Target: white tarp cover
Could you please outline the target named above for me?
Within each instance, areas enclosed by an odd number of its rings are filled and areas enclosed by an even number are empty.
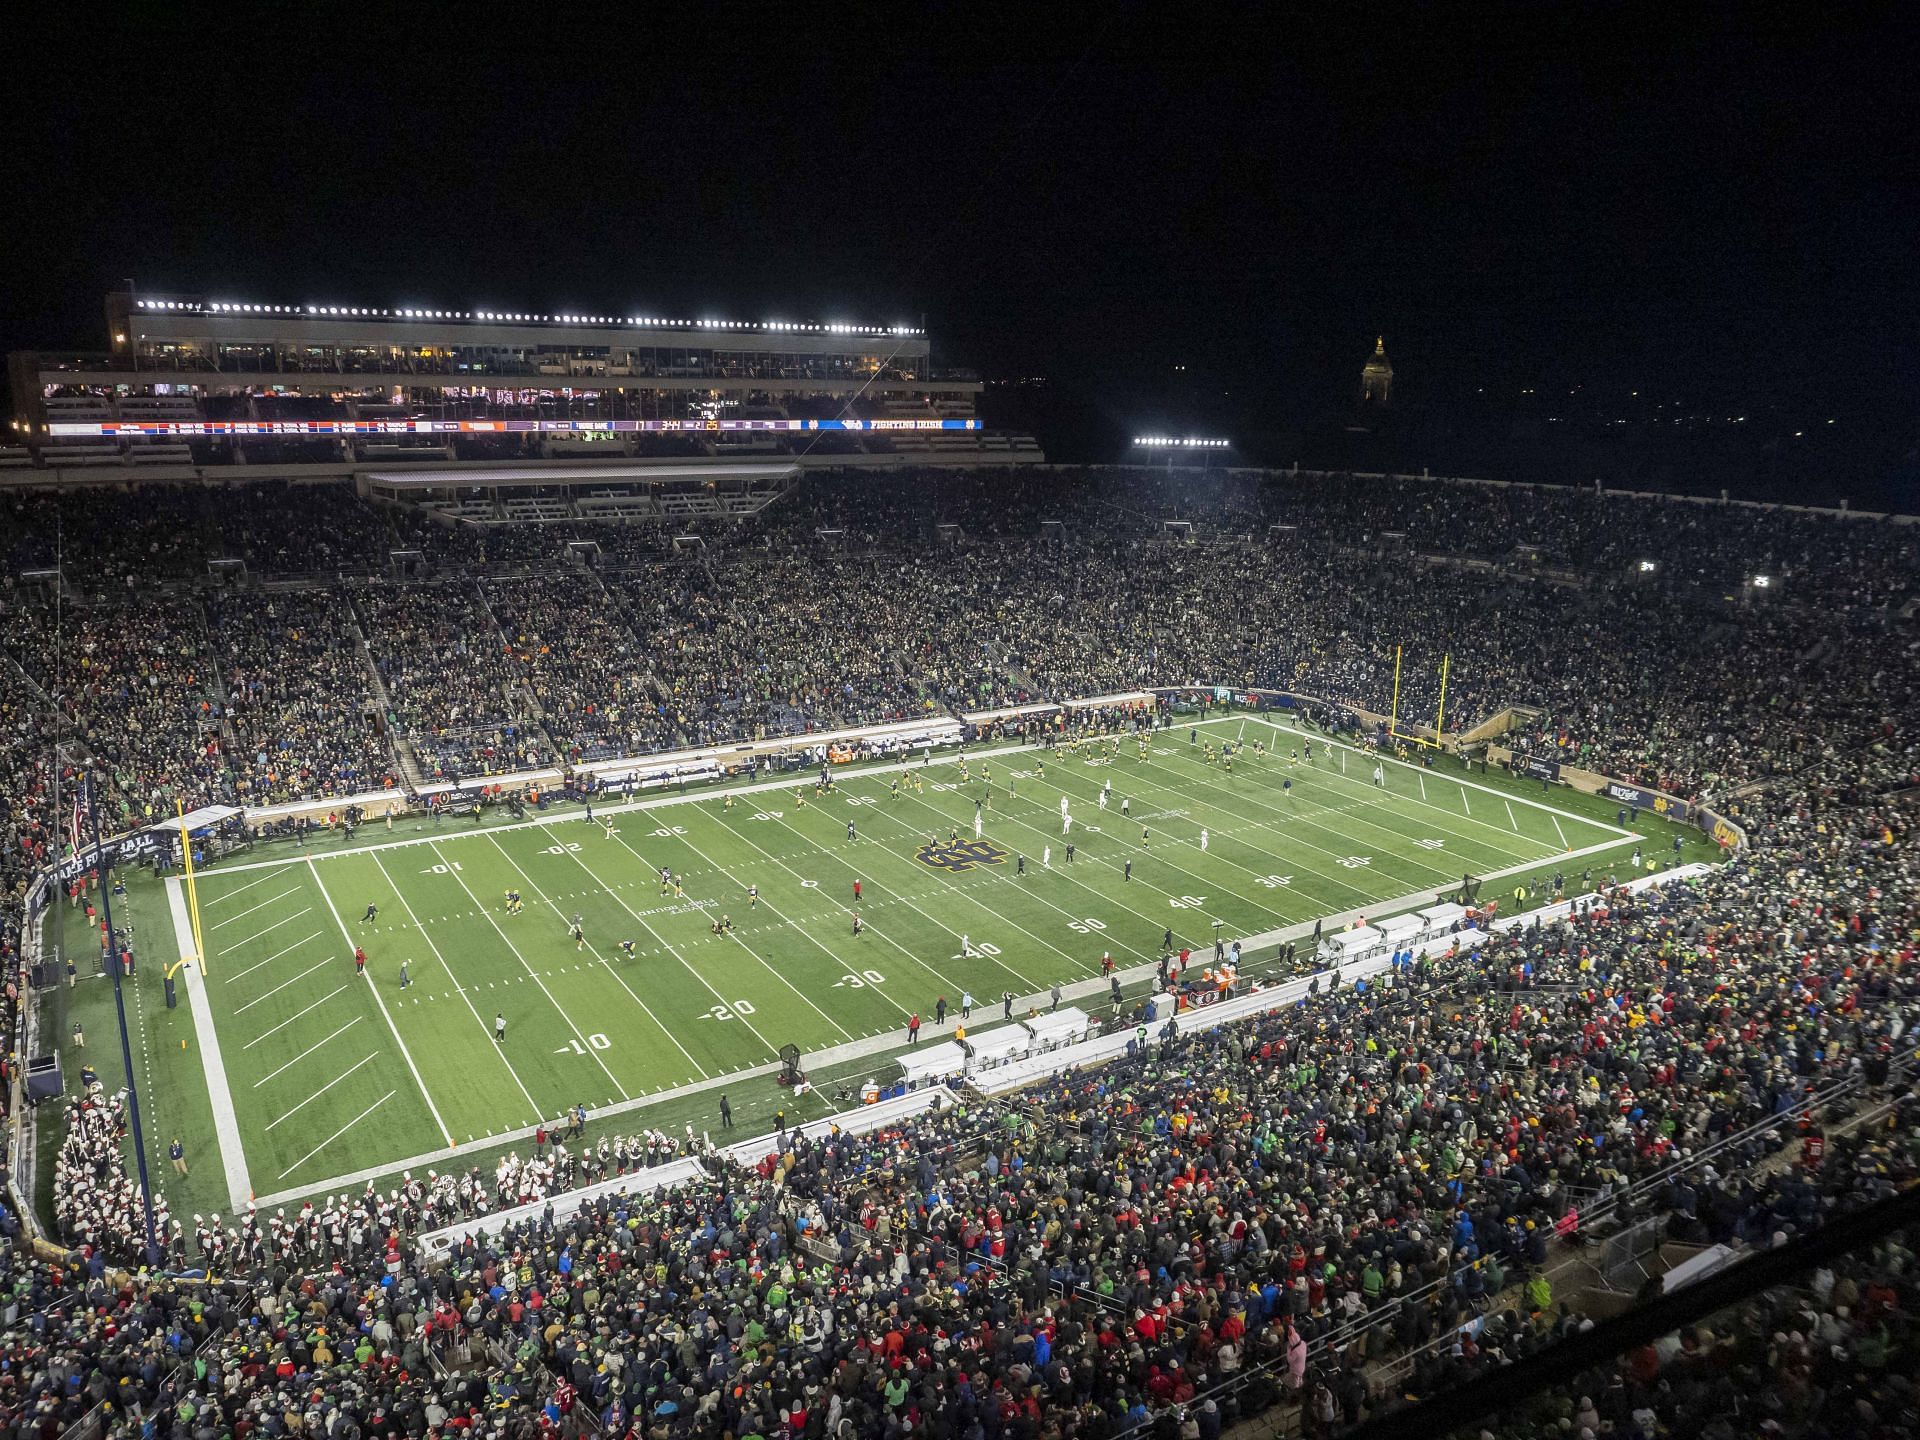
[[[151,826],[153,830],[170,832],[185,831],[190,832],[208,828],[245,813],[240,807],[225,805],[211,805],[198,808],[183,815],[164,819]]]

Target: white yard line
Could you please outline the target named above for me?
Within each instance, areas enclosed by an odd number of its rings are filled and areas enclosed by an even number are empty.
[[[1559,818],[1555,815],[1553,822],[1561,845],[1564,850],[1572,848],[1568,845],[1564,831],[1559,824]]]
[[[270,1131],[330,1090],[361,1068],[379,1057],[377,1051],[367,1055],[360,1061],[340,1072],[335,1078],[300,1102],[277,1119],[267,1124],[263,1129]]]
[[[674,1034],[672,1028],[663,1023],[654,1012],[626,982],[614,965],[604,957],[598,947],[589,941],[585,949],[608,973],[683,1056],[699,1075],[704,1076],[710,1074],[686,1049]],[[557,902],[550,898],[525,869],[509,855],[497,841],[489,837],[491,842],[517,874],[535,891],[536,895],[564,921],[569,919]]]
[[[1071,867],[1063,859],[1058,866],[1037,868],[1034,876],[1057,876],[1085,891],[1092,897],[1084,908],[1102,906],[1123,911],[1145,922],[1150,927],[1162,926],[1163,922],[1147,916],[1122,900],[1116,899],[1078,879],[1073,871],[1083,864],[1090,870],[1104,869],[1125,876],[1125,861],[1106,861],[1096,857],[1089,857],[1085,860],[1076,860]],[[990,917],[1019,929],[1044,948],[1065,959],[1077,970],[1092,963],[1076,959],[1070,952],[1013,921],[989,899],[973,893],[979,886],[964,886],[946,873],[930,867],[930,874],[944,886],[943,893],[957,895],[969,903],[987,911]],[[1018,892],[1048,907],[1071,923],[1077,923],[1084,918],[1081,914],[1046,898],[1037,887],[1022,886],[1017,868],[1010,870],[1003,864],[989,872],[989,878],[1015,887]],[[1055,837],[1050,830],[1043,830],[1037,825],[1019,818],[1008,808],[995,813],[997,819],[1031,832],[1039,838],[1042,849],[1057,842],[1064,848],[1069,836]],[[912,859],[914,845],[922,832],[888,809],[879,809],[877,815],[904,830],[909,851],[901,859]],[[956,818],[931,801],[926,800],[916,793],[901,797],[931,811],[944,823],[961,830],[964,838],[965,830]],[[1153,958],[1146,952],[1116,936],[1098,936],[1103,947],[1110,945],[1130,952],[1144,960]],[[1017,803],[1051,818],[1050,813],[1027,797],[1018,797],[1008,803]],[[1142,879],[1137,884],[1144,890],[1174,899],[1173,893]],[[1022,983],[1031,983],[1031,978],[1007,966],[996,959],[995,963]],[[919,911],[936,925],[942,924],[924,911]],[[964,792],[956,792],[959,796],[964,804],[966,797]],[[805,835],[797,827],[789,826],[798,834]],[[1269,911],[1277,920],[1286,918]],[[1170,864],[1166,868],[1180,870]],[[1107,833],[1096,829],[1094,833]]]
[[[282,1172],[276,1179],[283,1179],[311,1159],[349,1129],[356,1125],[393,1097],[398,1091],[391,1090],[382,1097],[323,1141],[306,1155]]]
[[[334,963],[331,957],[324,957],[306,969],[252,1000],[236,1007],[233,1012],[236,1016],[329,964]]]
[[[1557,814],[1626,839],[1644,838],[1636,832],[1620,828],[1597,819],[1577,815],[1522,796],[1512,796],[1512,802],[1551,814]],[[1273,729],[1320,742],[1343,752],[1356,748],[1318,733],[1305,731],[1262,718],[1262,722]],[[1457,776],[1435,776],[1450,780],[1464,789],[1477,790],[1497,798],[1509,799],[1504,792],[1494,787]],[[1377,760],[1386,765],[1417,772],[1423,768],[1390,756],[1376,756]]]
[[[348,987],[344,983],[296,1013],[245,1044],[241,1049],[249,1050],[341,993]]]
[[[259,962],[233,974],[223,974],[223,983],[230,984],[234,981],[244,977],[322,936],[324,931],[313,933]]]
[[[492,1038],[491,1027],[474,1007],[465,987],[460,983],[451,966],[413,910],[405,894],[395,882],[378,856],[374,856],[375,863],[399,900],[401,905],[440,965],[454,983],[455,989],[479,1028],[490,1042]],[[544,1113],[528,1091],[514,1066],[509,1062],[500,1046],[490,1044],[489,1048],[499,1056],[503,1067],[520,1090],[532,1114],[538,1119]]]
[[[609,896],[635,919],[711,993],[718,1004],[731,1008],[734,1003],[716,989],[703,973],[688,961],[669,940],[640,916],[617,890],[585,863],[579,851],[568,851],[567,855],[577,863]],[[734,1011],[736,1016],[747,1030],[755,1036],[770,1054],[777,1056],[780,1048],[766,1037],[747,1015]],[[660,867],[651,863],[636,849],[616,833],[615,839],[650,872],[657,874]]]
[[[572,1017],[545,985],[540,973],[527,959],[487,907],[478,899],[456,867],[449,865],[447,870],[511,951],[533,981],[553,1006],[576,1041],[595,1060],[622,1098],[630,1098],[630,1092],[588,1042],[587,1037],[575,1023]],[[432,851],[438,861],[445,865],[445,858],[435,846]]]
[[[261,876],[224,894],[207,899],[203,904],[204,909],[231,899],[261,884],[266,883],[293,868],[297,862],[267,862],[274,867],[273,873]],[[204,872],[198,877],[202,883],[211,878],[217,878],[229,873],[236,873],[238,867],[233,871]]]
[[[475,1151],[472,1144],[403,1157],[258,1198],[260,1208],[288,1203],[314,1194],[356,1190],[367,1182],[410,1169],[418,1171]],[[589,1122],[607,1120],[696,1094],[711,1092],[777,1072],[781,1063],[773,1060],[589,1111]],[[808,1054],[807,1065],[816,1070],[906,1050],[896,1029],[877,1036]],[[1335,929],[1361,917],[1378,918],[1434,904],[1435,889],[1428,887],[1321,917],[1324,924]],[[1316,922],[1307,920],[1243,939],[1246,950],[1310,937]],[[1108,978],[1096,976],[1062,984],[1063,1001],[1105,996],[1110,988]],[[1117,972],[1123,986],[1138,983],[1155,975],[1156,965],[1148,962]],[[923,1024],[922,1045],[951,1032],[959,1017],[955,1012],[944,1025]],[[491,1138],[493,1143],[506,1145],[533,1137],[538,1127],[532,1125]],[[1026,1006],[1050,1004],[1050,992],[1043,990],[1016,999],[1016,1013],[1023,1013]],[[1539,867],[1537,861],[1488,872],[1481,879],[1493,881]],[[1562,863],[1616,848],[1616,842],[1603,842],[1558,858]]]
[[[898,950],[918,969],[934,981],[938,989],[958,991],[958,987],[924,960],[898,944],[872,925],[866,925],[866,929]],[[722,820],[722,828],[730,835],[739,839],[797,880],[804,882],[805,878],[789,864],[751,839],[746,833]],[[766,898],[762,896],[769,912],[781,918],[784,924],[797,930],[812,943],[831,955],[832,951],[803,927],[801,921],[786,916]],[[840,915],[848,914],[852,907],[844,902],[834,901]],[[905,1013],[912,1013],[896,1002],[892,1002]]]
[[[436,831],[405,840],[384,841],[332,850],[291,862],[276,859],[241,863],[199,873],[203,881],[209,876],[224,876],[297,864],[360,856],[369,852],[428,846],[469,835],[487,835],[519,830],[579,824],[583,817],[580,809],[570,804],[556,813],[458,831]],[[794,774],[784,778],[716,786],[701,786],[688,791],[594,807],[595,818],[700,803],[732,793],[738,796],[792,791],[797,784]],[[953,752],[932,758],[932,768],[957,765],[963,758],[971,763],[1040,750],[1040,745],[1023,743]],[[917,758],[856,770],[845,778],[854,779],[928,768]],[[408,816],[416,825],[430,822],[424,816]]]
[[[583,816],[577,807],[569,805],[555,813],[457,832],[447,831],[332,850],[291,862],[277,859],[218,865],[198,873],[202,883],[213,878],[361,855],[369,852],[428,846],[466,834],[481,835],[565,825],[577,825]],[[731,793],[740,796],[791,791],[795,786],[794,776],[777,779],[710,786],[595,807],[596,816],[622,814],[699,803]],[[970,763],[1044,750],[1039,744],[1019,743],[949,752],[932,758],[932,768],[953,767],[963,758]],[[1305,731],[1262,716],[1248,718],[1271,729],[1318,741],[1341,754],[1343,764],[1349,746],[1320,733]],[[918,758],[855,770],[847,779],[873,777],[927,768]],[[1629,839],[1644,837],[1591,818],[1558,811],[1564,816]],[[1496,796],[1502,792],[1470,780],[1444,776],[1463,788],[1463,805],[1466,809],[1464,790],[1471,787]],[[1380,757],[1386,765],[1416,770],[1420,768],[1391,757]],[[1553,813],[1553,807],[1518,796],[1516,802]],[[1197,722],[1202,726],[1223,725],[1233,721],[1223,718]],[[429,823],[424,816],[408,816],[416,825]]]
[[[235,914],[208,927],[209,931],[221,928],[297,892],[298,885],[253,905]]]
[[[450,1147],[455,1143],[428,1089],[414,1060],[388,1010],[378,987],[367,976],[369,989],[417,1085],[437,1128],[441,1131],[445,1143]],[[351,936],[330,895],[327,891],[311,859],[307,863],[313,875],[313,879],[335,920],[350,953],[355,947]],[[281,1178],[306,1160],[310,1155],[282,1174]],[[384,1098],[390,1098],[393,1092]]]
[[[214,1122],[215,1136],[227,1185],[229,1210],[239,1210],[253,1192],[212,1010],[198,963],[188,963],[182,970]],[[195,954],[183,883],[179,877],[169,877],[166,882],[169,908],[181,955]]]
[[[846,1040],[856,1038],[763,957],[737,932],[730,930],[726,933],[732,939],[776,980],[812,1009]],[[688,847],[719,875],[732,879],[725,866],[720,866],[688,836],[676,836],[677,840]],[[854,962],[843,960],[803,929],[803,934],[835,962],[836,969]],[[911,1013],[885,993],[880,996],[904,1014]],[[769,901],[769,913],[778,913]]]
[[[265,929],[217,953],[224,957],[281,927],[311,912],[312,907],[308,906],[276,922]]]
[[[327,1036],[254,1083],[253,1088],[259,1088],[266,1083],[356,1025],[361,1022],[363,1017],[356,1016]]]

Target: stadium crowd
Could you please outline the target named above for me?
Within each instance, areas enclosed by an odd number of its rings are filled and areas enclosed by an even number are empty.
[[[310,590],[282,594],[218,593],[208,599],[213,652],[224,663],[225,711],[234,741],[228,766],[236,804],[276,803],[299,798],[344,796],[391,788],[398,780],[369,689],[367,666],[350,612]]]
[[[972,477],[819,483],[712,559],[611,575],[371,585],[206,603],[179,597],[78,606],[57,632],[38,601],[11,598],[5,650],[63,710],[17,701],[7,735],[10,882],[59,848],[41,777],[50,715],[62,713],[127,806],[361,773],[357,736],[316,732],[375,699],[372,675],[354,676],[350,626],[365,633],[396,730],[446,772],[665,736],[887,716],[931,703],[1246,678],[1386,710],[1393,632],[1454,658],[1447,710],[1469,726],[1511,700],[1541,709],[1519,740],[1531,752],[1713,796],[1748,832],[1745,851],[1708,877],[1639,893],[1607,892],[1560,924],[1517,929],[1362,989],[1331,984],[1285,1010],[1185,1040],[1143,1034],[1127,1057],[991,1105],[965,1102],[866,1136],[783,1137],[759,1169],[609,1199],[429,1258],[416,1233],[704,1146],[654,1135],[508,1158],[489,1181],[454,1174],[227,1227],[169,1225],[174,1265],[209,1267],[209,1280],[123,1274],[138,1227],[111,1095],[75,1106],[58,1160],[61,1260],[11,1247],[0,1420],[8,1435],[53,1434],[91,1412],[113,1433],[323,1435],[1002,1437],[1215,1436],[1241,1416],[1289,1403],[1319,1436],[1527,1353],[1589,1323],[1555,1298],[1562,1258],[1627,1219],[1657,1215],[1674,1240],[1775,1247],[1920,1176],[1908,1069],[1920,1004],[1920,870],[1912,851],[1911,794],[1920,783],[1914,641],[1897,616],[1919,574],[1912,539],[1876,524],[1689,506],[1671,537],[1621,498],[1481,487],[1220,481],[1178,495],[1160,478],[1067,477],[1046,501]],[[1911,1400],[1911,1255],[1889,1245],[1737,1319],[1650,1347],[1498,1429],[1645,1436],[1748,1422],[1787,1434],[1881,1435]],[[1726,599],[1726,565],[1763,556],[1788,579],[1779,595]],[[1893,1121],[1806,1147],[1807,1120],[1885,1103]],[[1415,561],[1410,549],[1510,560],[1497,573]],[[270,521],[237,510],[230,534],[266,555]],[[1699,577],[1646,588],[1627,555]],[[1438,690],[1402,679],[1403,714],[1432,714]],[[847,532],[824,556],[814,535],[830,518]],[[1169,518],[1196,524],[1191,543],[1154,531]]]
[[[98,737],[134,812],[184,789],[188,802],[255,792],[263,745],[220,708],[229,650],[311,664],[286,637],[345,638],[322,677],[339,706],[369,696],[348,627],[357,623],[387,691],[387,727],[348,726],[329,750],[304,759],[308,789],[326,794],[328,776],[404,773],[411,758],[422,780],[494,774],[563,757],[585,759],[1023,701],[1186,681],[1291,688],[1424,724],[1440,715],[1440,658],[1449,657],[1447,715],[1455,731],[1515,702],[1540,712],[1520,737],[1526,749],[1692,797],[1795,768],[1818,746],[1860,743],[1912,669],[1912,639],[1888,627],[1913,594],[1920,549],[1910,526],[1557,490],[1317,477],[1188,477],[1087,472],[1027,485],[995,475],[817,478],[692,558],[663,554],[653,527],[573,524],[449,528],[318,485],[192,503],[193,523],[155,556],[234,554],[263,573],[289,561],[274,507],[312,521],[313,544],[357,581],[320,579],[271,600],[171,597],[155,608],[110,585],[56,619],[47,597],[13,596],[14,657],[86,725],[94,702],[144,694],[144,713]],[[127,577],[143,544],[137,516],[189,504],[154,488],[95,499],[109,523],[84,526],[76,499],[21,502],[12,518],[16,553],[33,554],[33,523],[55,507],[78,536],[126,527],[127,550],[67,561],[73,575]],[[409,543],[431,558],[431,583],[396,582],[385,561]],[[578,565],[569,546],[598,531],[599,567]],[[1814,732],[1812,715],[1845,711],[1848,733]],[[1811,711],[1802,698],[1838,682],[1849,690]],[[175,579],[192,568],[174,558],[157,571]],[[1759,564],[1772,566],[1765,591],[1750,584]]]

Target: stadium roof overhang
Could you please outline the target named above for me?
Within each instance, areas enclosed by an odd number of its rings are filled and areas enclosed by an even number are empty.
[[[369,485],[392,492],[487,488],[520,488],[558,486],[659,484],[670,485],[717,483],[745,486],[783,482],[799,474],[798,464],[684,463],[669,464],[628,464],[577,466],[467,466],[366,470],[360,472]]]

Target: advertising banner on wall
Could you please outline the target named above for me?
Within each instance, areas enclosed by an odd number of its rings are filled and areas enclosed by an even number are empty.
[[[1696,806],[1694,817],[1701,830],[1711,839],[1724,848],[1732,848],[1743,844],[1745,839],[1744,833],[1730,821],[1709,809]]]
[[[1693,808],[1683,801],[1641,787],[1618,781],[1609,781],[1603,792],[1606,797],[1621,804],[1640,808],[1679,822],[1685,822],[1693,818]]]

